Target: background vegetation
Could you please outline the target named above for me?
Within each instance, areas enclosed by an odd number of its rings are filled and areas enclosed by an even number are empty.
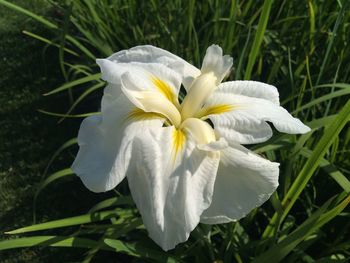
[[[8,1],[0,0],[0,48],[2,56],[0,83],[0,112],[1,118],[0,143],[0,217],[1,223],[0,262],[126,262],[130,261],[171,262],[215,262],[347,262],[350,258],[349,182],[350,166],[349,150],[350,134],[348,123],[350,116],[350,48],[350,13],[348,1],[323,1],[319,0],[297,1],[276,0],[188,1],[99,0],[79,1]],[[95,57],[105,57],[119,50],[142,44],[152,44],[166,49],[199,66],[207,46],[215,42],[234,58],[234,67],[229,79],[252,79],[270,83],[278,87],[284,107],[312,127],[312,133],[300,136],[276,134],[268,143],[250,147],[258,153],[281,163],[280,186],[276,194],[265,204],[238,222],[210,227],[202,224],[193,232],[189,240],[166,254],[148,238],[125,182],[109,193],[95,195],[86,190],[69,168],[77,149],[75,139],[81,118],[97,112],[104,85],[95,62]]]

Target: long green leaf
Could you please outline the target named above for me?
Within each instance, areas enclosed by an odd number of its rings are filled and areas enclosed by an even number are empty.
[[[284,258],[299,244],[304,240],[311,234],[316,231],[324,225],[342,212],[345,207],[349,204],[350,200],[350,195],[341,202],[341,203],[331,210],[327,211],[327,208],[331,200],[327,203],[311,216],[301,225],[294,231],[279,243],[255,259],[252,263],[260,263],[271,262],[278,263]]]
[[[0,5],[3,5],[15,11],[19,12],[28,16],[36,20],[46,26],[50,28],[56,29],[59,27],[53,23],[42,17],[31,12],[30,11],[19,6],[4,0],[0,0]]]
[[[60,48],[60,45],[55,43],[48,39],[38,35],[31,32],[26,31],[24,30],[23,32],[24,34],[29,36],[33,38],[48,44],[55,47]],[[67,48],[64,48],[64,52],[65,51],[70,54],[78,57],[80,55],[74,51]]]
[[[76,237],[56,236],[32,236],[34,237],[17,238],[6,240],[0,241],[0,250],[5,250],[18,248],[38,246],[43,246],[60,247],[83,248],[91,248],[97,244],[97,242],[93,240],[85,238]],[[105,245],[105,246],[101,247],[102,250],[113,251],[111,248]]]
[[[98,89],[102,88],[105,84],[101,82],[101,83],[96,84],[84,91],[74,102],[69,109],[65,114],[66,115],[70,115],[70,114],[79,103],[87,96],[91,93]],[[63,118],[58,122],[62,122],[65,118]]]
[[[134,204],[131,197],[129,196],[122,196],[118,197],[110,198],[100,202],[92,207],[89,212],[91,213],[110,207],[120,205],[130,205]]]
[[[320,168],[321,168],[327,172],[339,185],[341,187],[342,187],[345,192],[350,193],[350,181],[346,178],[344,174],[339,171],[336,167],[326,160],[327,159],[322,158],[320,162]],[[304,148],[300,151],[300,154],[308,158],[312,155],[312,151],[308,149]]]
[[[50,159],[44,171],[42,176],[45,177],[50,167],[56,158],[66,149],[72,146],[77,144],[77,138],[73,138],[67,141],[56,150]]]
[[[312,102],[307,103],[293,111],[292,114],[294,114],[306,109],[310,108],[310,107],[321,103],[322,102],[335,98],[341,97],[346,95],[350,94],[350,89],[342,89],[328,94],[320,97],[311,101]]]
[[[73,115],[69,114],[56,113],[43,110],[39,109],[38,112],[52,116],[64,118],[83,118],[87,117],[101,114],[101,112],[93,112],[81,114],[77,114]]]
[[[61,92],[63,91],[77,86],[91,81],[99,81],[101,74],[102,73],[99,73],[91,75],[72,81],[67,83],[43,95],[45,95],[46,96]]]
[[[324,133],[314,149],[311,156],[306,162],[299,174],[284,198],[283,197],[282,205],[284,209],[281,219],[282,220],[285,218],[307,184],[312,176],[319,165],[326,152],[332,144],[348,121],[350,120],[350,100],[349,100],[330,125],[326,128]],[[263,236],[264,238],[271,237],[277,229],[278,225],[277,224],[278,216],[276,212],[265,230]]]
[[[130,243],[129,244],[121,242],[120,240],[106,238],[104,241],[105,243],[106,244],[112,248],[117,252],[121,253],[125,253],[132,256],[148,258],[156,261],[157,262],[165,262],[169,263],[174,262],[181,262],[177,259],[171,256],[166,253],[161,251],[157,251],[153,249],[148,248],[141,244],[135,243],[134,244]]]
[[[41,23],[49,28],[56,30],[60,28],[55,24],[40,16],[33,13],[28,10],[4,0],[0,0],[0,5],[3,5],[13,10],[28,16]],[[65,38],[79,49],[88,57],[93,60],[95,60],[95,56],[83,45],[75,38],[69,35],[66,35]]]
[[[252,70],[256,60],[257,56],[259,53],[263,39],[270,14],[271,6],[272,6],[273,0],[265,0],[263,6],[258,25],[256,33],[254,39],[251,51],[250,52],[248,62],[245,73],[244,78],[244,79],[249,80],[251,77]]]
[[[33,220],[34,224],[36,220],[36,208],[37,200],[39,195],[47,186],[53,182],[58,180],[62,178],[64,178],[73,174],[73,172],[70,168],[66,168],[66,169],[61,170],[49,176],[44,180],[41,182],[36,192],[35,193],[33,200]]]
[[[94,213],[90,213],[78,216],[67,218],[56,220],[25,227],[10,231],[6,232],[6,234],[18,234],[36,231],[52,229],[71,226],[79,225],[93,222],[97,222],[110,219],[113,218],[118,217],[118,214],[116,210],[111,210],[107,211]]]

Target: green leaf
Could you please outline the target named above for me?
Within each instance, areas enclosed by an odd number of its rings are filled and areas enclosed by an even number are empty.
[[[71,168],[68,168],[58,171],[51,175],[46,178],[39,186],[38,190],[36,191],[35,198],[36,199],[37,197],[44,188],[48,185],[57,180],[70,175],[74,174]]]
[[[42,17],[31,12],[30,11],[19,6],[8,2],[4,0],[0,0],[0,5],[3,5],[11,9],[28,16],[41,23],[49,28],[57,30],[59,27],[53,23]],[[91,59],[95,61],[95,56],[83,45],[75,38],[71,36],[67,35],[64,37],[73,44],[79,49],[87,56]]]
[[[11,9],[28,16],[34,19],[44,25],[50,28],[56,29],[58,28],[57,25],[56,25],[44,18],[31,12],[30,11],[19,6],[11,3],[4,0],[0,0],[0,5],[3,5]]]
[[[50,167],[56,158],[66,149],[72,146],[77,144],[77,138],[73,138],[67,141],[56,150],[50,159],[48,163],[42,176],[45,177]]]
[[[24,34],[29,36],[33,38],[48,44],[55,47],[60,48],[60,45],[55,43],[48,39],[38,35],[31,32],[26,31],[24,30],[23,32]],[[64,52],[65,51],[70,54],[75,56],[79,57],[79,54],[74,51],[67,48],[64,48]]]
[[[85,83],[93,81],[100,81],[101,72],[96,74],[90,75],[73,81],[66,83],[63,85],[43,95],[45,95],[46,96],[61,92],[68,89],[72,88]]]
[[[97,222],[110,219],[118,217],[118,211],[116,210],[111,210],[107,211],[94,213],[90,213],[78,216],[51,221],[43,223],[33,225],[6,232],[4,233],[9,234],[18,234],[36,231],[43,230],[53,229],[58,228],[79,225],[93,222]]]
[[[81,114],[70,115],[66,114],[56,113],[43,110],[39,109],[38,112],[52,116],[58,117],[69,118],[83,118],[87,117],[101,114],[101,112],[93,112]]]
[[[294,114],[306,109],[307,109],[322,102],[347,95],[350,94],[350,89],[342,89],[337,91],[336,91],[320,97],[311,101],[312,102],[307,103],[293,111],[292,114]]]
[[[341,203],[331,210],[327,211],[327,209],[333,199],[331,199],[327,202],[301,225],[284,239],[279,243],[275,245],[264,253],[257,257],[252,263],[260,263],[271,262],[278,263],[284,258],[298,245],[309,236],[335,217],[341,213],[345,207],[349,204],[350,200],[350,195],[341,202]]]
[[[53,182],[71,175],[74,174],[72,170],[69,168],[65,168],[67,169],[60,170],[49,176],[43,181],[40,184],[36,192],[35,193],[33,200],[33,220],[35,224],[36,218],[36,205],[38,197],[42,190],[46,188],[47,186]]]
[[[151,259],[156,261],[157,262],[165,262],[169,263],[174,262],[181,262],[176,258],[171,256],[164,252],[148,248],[145,244],[137,243],[126,243],[122,242],[119,240],[106,238],[104,241],[105,243],[117,252],[121,253],[125,253],[132,256],[139,257],[143,257]]]
[[[92,213],[106,208],[109,207],[121,205],[132,205],[134,204],[132,199],[131,196],[122,196],[118,197],[110,198],[100,202],[91,208],[89,212]]]
[[[257,56],[259,53],[265,32],[268,21],[271,8],[273,1],[274,0],[265,0],[262,8],[262,12],[260,16],[258,25],[254,39],[251,51],[250,52],[248,62],[245,73],[244,78],[244,79],[249,80],[251,77],[251,73],[256,60]]]
[[[346,193],[350,193],[350,181],[346,178],[344,174],[339,171],[336,166],[333,165],[325,159],[323,157],[320,162],[320,163],[319,167],[326,171],[339,185],[339,186],[343,188],[343,189]],[[312,151],[308,149],[304,148],[303,148],[300,153],[302,155],[308,158],[312,155]]]
[[[79,103],[87,96],[91,93],[103,87],[104,87],[105,84],[102,82],[101,82],[85,90],[75,101],[71,106],[67,112],[64,114],[68,116],[74,109],[78,104]],[[63,121],[65,118],[63,117],[59,122]]]
[[[343,108],[337,115],[337,116],[332,122],[325,130],[324,134],[318,142],[312,153],[312,154],[305,164],[282,201],[282,205],[284,209],[281,219],[282,220],[285,218],[307,184],[312,176],[319,165],[326,152],[332,144],[346,124],[350,119],[350,99]],[[265,230],[263,236],[265,238],[273,236],[278,227],[277,221],[279,216],[275,213],[269,224]]]
[[[98,243],[95,241],[90,239],[77,237],[55,236],[32,236],[34,237],[18,238],[0,241],[0,250],[6,250],[10,249],[27,247],[40,246],[62,247],[83,248],[90,248],[96,245]],[[103,246],[101,249],[109,251],[113,251],[114,250],[107,246]]]

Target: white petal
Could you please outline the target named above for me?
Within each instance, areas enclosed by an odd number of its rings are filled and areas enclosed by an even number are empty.
[[[137,46],[132,48],[128,50],[124,50],[116,53],[109,57],[108,60],[119,63],[139,62],[140,63],[158,63],[162,64],[176,72],[182,77],[182,82],[186,89],[190,86],[194,78],[200,75],[200,70],[190,64],[181,58],[165,50],[149,45],[145,45],[143,46]]]
[[[220,113],[208,114],[213,123],[218,136],[223,136],[228,142],[232,141],[244,144],[264,142],[272,136],[272,130],[265,121],[272,122],[275,127],[278,131],[293,134],[305,133],[311,130],[298,119],[293,117],[283,108],[268,100],[233,94],[227,91],[217,90],[208,100],[204,108],[208,108],[220,105],[230,109]]]
[[[102,74],[101,78],[111,84],[121,85],[121,76],[128,72],[134,76],[138,76],[145,79],[146,82],[139,88],[144,90],[149,89],[153,89],[155,85],[150,85],[152,82],[152,77],[158,78],[161,80],[167,80],[169,87],[174,94],[177,95],[180,88],[181,82],[181,77],[179,74],[172,70],[159,63],[139,63],[135,62],[127,63],[114,63],[107,59],[96,59],[97,63],[100,66]]]
[[[269,100],[275,104],[279,106],[279,94],[277,88],[271,85],[265,83],[254,81],[230,81],[222,83],[218,86],[217,91],[225,93],[232,93],[237,95],[241,95]]]
[[[202,74],[213,72],[215,75],[217,79],[217,85],[220,83],[229,72],[232,66],[233,62],[232,58],[231,57],[227,55],[223,56],[223,52],[221,48],[217,45],[211,45],[211,46],[207,48],[206,54],[203,60],[202,66],[201,70]]]
[[[138,157],[134,163],[134,171],[127,176],[132,195],[141,214],[145,225],[151,238],[165,250],[172,249],[179,243],[187,240],[191,231],[196,227],[199,222],[201,213],[210,205],[213,188],[219,160],[219,152],[208,152],[199,150],[194,142],[192,141],[191,136],[187,136],[182,145],[177,144],[174,134],[176,131],[174,127],[162,127],[156,131],[146,132],[138,136],[134,146]]]
[[[136,62],[128,63],[115,63],[108,60],[97,60],[101,67],[102,72],[114,72],[110,74],[102,74],[103,78],[110,83],[106,88],[104,96],[102,100],[102,111],[113,99],[119,92],[121,89],[124,93],[135,106],[147,112],[154,112],[162,114],[170,120],[174,125],[179,125],[181,121],[181,117],[178,110],[180,107],[178,100],[178,94],[181,83],[181,76],[175,72],[161,64],[153,63],[140,63]],[[108,65],[113,69],[109,70],[103,68]]]
[[[107,191],[115,187],[124,178],[128,168],[131,157],[131,144],[136,133],[149,128],[157,127],[161,127],[163,122],[159,119],[140,120],[131,122],[127,120],[128,114],[135,108],[123,94],[113,102],[114,103],[107,107],[101,115],[94,116],[84,119],[81,125],[78,137],[79,151],[75,160],[72,166],[73,171],[79,176],[87,188],[95,192],[100,192]]]
[[[246,215],[253,209],[263,204],[271,195],[276,189],[278,185],[279,164],[271,162],[255,154],[242,146],[236,145],[230,145],[233,147],[225,149],[221,153],[221,160],[215,183],[214,192],[211,205],[208,209],[203,212],[201,219],[201,223],[211,224],[224,223],[238,220]]]
[[[164,116],[174,125],[179,126],[181,122],[181,116],[177,108],[178,104],[177,97],[168,87],[166,92],[157,91],[156,85],[152,81],[151,77],[144,73],[135,74],[135,72],[131,73],[128,72],[122,75],[122,90],[123,92],[135,106],[141,109],[146,112],[153,112],[158,113]],[[168,83],[168,79],[163,78],[161,81],[166,84],[161,86],[170,86]],[[172,94],[168,96],[168,94]]]

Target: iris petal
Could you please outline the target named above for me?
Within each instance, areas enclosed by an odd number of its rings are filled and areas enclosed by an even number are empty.
[[[215,155],[210,155],[205,151],[198,149],[191,136],[187,136],[183,146],[174,161],[174,153],[176,145],[174,145],[172,140],[175,129],[174,127],[164,127],[140,134],[135,141],[134,150],[138,157],[134,160],[133,165],[134,172],[132,172],[127,176],[132,195],[141,214],[145,225],[151,238],[165,250],[173,249],[178,243],[183,242],[188,239],[190,233],[196,226],[199,222],[201,213],[210,205],[219,159],[219,152]]]
[[[215,183],[213,198],[210,206],[201,216],[201,222],[209,224],[225,223],[238,220],[247,215],[253,209],[263,204],[271,195],[276,189],[278,185],[279,164],[271,162],[255,154],[242,146],[235,144],[231,144],[229,148],[222,150],[221,155],[221,160]]]

